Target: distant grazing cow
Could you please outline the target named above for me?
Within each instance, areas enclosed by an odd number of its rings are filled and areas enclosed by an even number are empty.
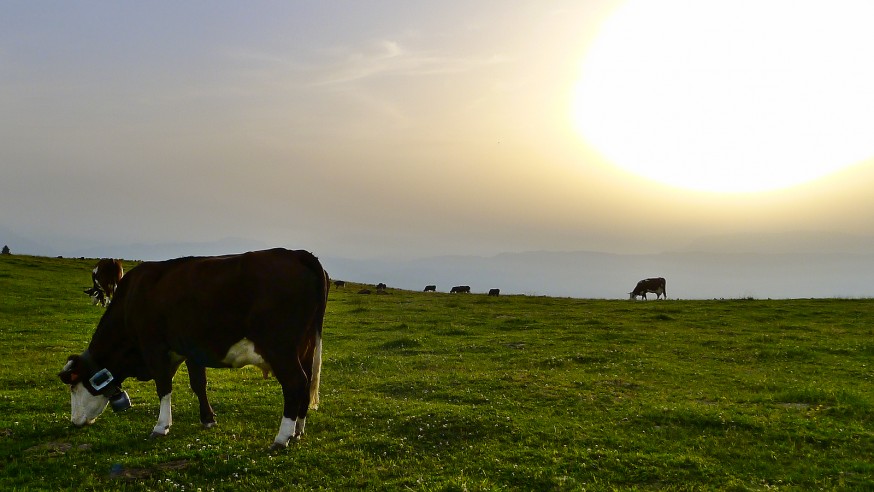
[[[151,433],[152,437],[167,435],[172,422],[171,397],[173,377],[183,360],[187,364],[191,388],[199,400],[201,424],[208,427],[215,425],[215,417],[206,395],[206,367],[230,367],[257,366],[267,375],[272,371],[281,385],[284,402],[283,417],[271,448],[284,448],[292,438],[303,435],[308,408],[317,408],[322,354],[322,328],[330,280],[317,258],[308,252],[273,249],[236,255],[212,257],[191,257],[159,262],[146,262],[132,269],[119,283],[117,295],[101,318],[86,350],[80,355],[71,355],[58,377],[71,387],[71,421],[75,426],[91,425],[111,402],[114,411],[129,409],[131,402],[121,387],[125,379],[154,380],[160,402],[158,421]]]
[[[455,286],[451,288],[450,293],[470,293],[470,286]]]
[[[106,306],[111,300],[114,294],[118,284],[124,274],[123,269],[122,261],[118,259],[100,259],[92,271],[92,288],[83,291],[90,296],[94,305]]]
[[[376,288],[378,292],[381,291],[383,291],[388,288],[387,287],[385,283],[381,283],[377,284]]]
[[[657,300],[663,295],[666,300],[666,282],[664,278],[658,277],[660,278],[650,278],[639,281],[634,289],[630,294],[630,299],[635,300],[639,295],[646,301],[646,293],[657,293]]]
[[[499,296],[500,292],[500,289],[494,288],[495,289],[490,289],[488,293],[489,296]]]
[[[333,283],[336,289],[337,288],[345,288],[346,283],[344,282],[346,281],[339,280],[335,280]]]
[[[424,287],[424,292],[436,292],[436,285],[428,285]]]

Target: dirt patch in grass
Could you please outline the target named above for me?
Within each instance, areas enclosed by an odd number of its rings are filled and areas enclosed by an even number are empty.
[[[151,467],[135,467],[127,468],[120,464],[114,464],[111,469],[110,474],[110,478],[122,480],[138,480],[151,477],[156,474],[168,471],[186,469],[190,464],[190,460],[186,459],[182,459],[159,464]]]
[[[63,442],[49,442],[42,444],[36,445],[26,449],[26,453],[33,455],[36,454],[44,454],[50,456],[62,455],[73,449],[73,445],[71,443]],[[86,450],[90,448],[91,444],[83,444],[76,447],[79,450]]]

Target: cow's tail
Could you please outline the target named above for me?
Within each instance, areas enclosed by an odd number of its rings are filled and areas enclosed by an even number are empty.
[[[312,377],[310,387],[310,409],[318,409],[319,403],[319,393],[320,377],[322,357],[322,341],[321,332],[319,332],[316,337],[313,359]]]
[[[319,393],[320,377],[322,361],[322,328],[330,283],[329,275],[326,271],[322,270],[324,274],[324,303],[318,313],[316,319],[316,329],[313,356],[312,376],[310,386],[310,409],[318,409],[319,403]]]

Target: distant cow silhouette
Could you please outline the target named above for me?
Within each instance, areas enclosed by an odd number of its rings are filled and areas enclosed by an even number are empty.
[[[120,259],[113,259],[107,258],[100,259],[92,271],[92,288],[83,291],[92,298],[93,304],[97,305],[106,306],[111,300],[118,284],[124,274],[122,262]]]
[[[455,286],[451,288],[450,293],[470,293],[470,286]]]
[[[500,292],[500,289],[494,288],[492,289],[490,289],[488,293],[489,296],[499,296]]]
[[[436,285],[428,285],[424,287],[424,292],[436,292]]]
[[[346,284],[345,281],[339,280],[335,280],[333,283],[336,289],[337,288],[344,288]]]
[[[629,293],[631,300],[635,300],[639,295],[646,301],[646,293],[656,293],[658,300],[663,294],[665,299],[667,298],[666,293],[666,282],[664,278],[659,277],[657,278],[650,278],[639,281],[633,291]]]
[[[384,291],[387,287],[385,283],[380,283],[376,286],[377,292],[379,292]]]

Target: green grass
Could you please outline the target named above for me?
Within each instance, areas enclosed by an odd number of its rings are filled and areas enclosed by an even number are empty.
[[[13,256],[0,256],[0,489],[227,490],[385,489],[390,490],[787,490],[874,489],[874,299],[676,301],[640,302],[516,296],[454,295],[391,290],[389,295],[357,295],[358,285],[331,291],[325,328],[321,407],[309,415],[305,438],[282,452],[267,452],[281,420],[281,394],[276,380],[262,380],[260,370],[209,370],[209,392],[220,425],[207,431],[199,427],[196,399],[188,389],[183,367],[175,381],[173,427],[167,438],[147,440],[159,410],[153,382],[126,382],[134,407],[120,415],[107,412],[91,427],[76,430],[69,423],[69,394],[56,376],[68,355],[83,351],[102,312],[84,293],[94,261]]]

